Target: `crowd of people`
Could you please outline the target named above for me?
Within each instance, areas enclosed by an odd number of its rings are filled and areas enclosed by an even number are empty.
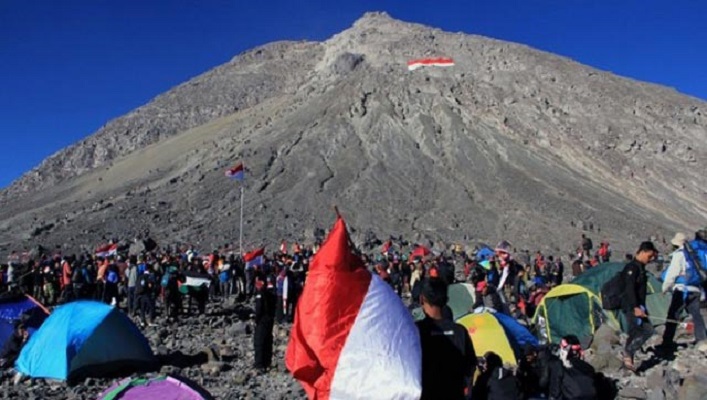
[[[460,245],[438,253],[424,246],[411,246],[400,238],[386,240],[379,251],[360,255],[370,271],[386,281],[411,309],[421,307],[426,318],[418,322],[423,350],[423,398],[463,398],[471,393],[474,399],[545,398],[562,399],[596,399],[593,368],[583,359],[582,349],[576,336],[564,337],[559,347],[525,347],[516,368],[510,370],[493,351],[476,357],[473,341],[465,329],[453,321],[447,303],[447,285],[457,282],[470,283],[475,290],[475,303],[469,311],[479,307],[510,315],[526,326],[543,297],[553,287],[612,258],[609,242],[603,242],[595,250],[589,237],[583,236],[571,260],[571,274],[566,274],[563,258],[525,250],[516,251],[506,240],[494,247],[478,246],[467,252]],[[246,261],[229,246],[201,255],[188,246],[176,246],[133,254],[116,253],[93,255],[42,254],[35,258],[20,260],[16,253],[3,271],[2,285],[6,290],[30,294],[48,307],[80,299],[92,299],[119,307],[143,326],[158,323],[157,314],[164,316],[164,321],[176,321],[185,313],[205,313],[207,302],[231,300],[254,305],[254,368],[265,372],[272,365],[273,325],[292,322],[297,301],[304,287],[310,260],[317,250],[317,244],[307,247],[296,243],[290,252],[285,246],[267,257]],[[622,273],[622,289],[625,293],[621,308],[628,320],[628,338],[622,355],[625,368],[635,372],[634,354],[654,332],[645,307],[646,287],[646,265],[659,255],[652,242],[642,242],[636,253],[626,258],[627,263]],[[685,306],[695,320],[695,335],[698,340],[705,339],[705,327],[698,310],[703,279],[684,280],[694,257],[683,251],[688,240],[682,233],[672,240],[675,249],[664,285],[664,291],[675,291],[668,320],[677,321],[679,311]],[[21,326],[0,357],[12,356],[27,337]],[[676,324],[668,324],[663,338],[664,346],[672,346]],[[696,236],[707,246],[704,229]],[[469,384],[476,373],[475,386]]]

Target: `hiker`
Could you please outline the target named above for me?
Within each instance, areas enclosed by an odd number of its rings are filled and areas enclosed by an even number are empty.
[[[518,296],[515,283],[518,278],[518,272],[521,268],[517,262],[512,257],[510,253],[511,249],[510,243],[504,240],[499,243],[495,248],[496,260],[501,272],[500,280],[498,284],[496,285],[498,293],[504,303],[510,296]]]
[[[273,342],[273,330],[275,319],[277,296],[276,298],[275,280],[272,275],[268,275],[262,279],[257,279],[255,285],[255,320],[254,343],[254,367],[261,373],[265,372],[270,367],[272,362]]]
[[[622,354],[623,366],[630,371],[637,372],[634,363],[634,353],[653,335],[653,327],[648,317],[646,308],[647,278],[646,265],[657,257],[658,252],[654,244],[649,241],[644,241],[640,245],[632,261],[625,266],[622,272],[624,290],[621,305],[628,327],[628,337]]]
[[[16,360],[18,359],[21,351],[29,337],[29,332],[24,324],[18,321],[14,326],[13,332],[3,345],[0,355],[0,368],[13,368]]]
[[[574,335],[569,335],[562,338],[560,345],[560,353],[559,358],[552,359],[549,363],[549,399],[554,400],[593,400],[597,399],[597,392],[595,384],[595,370],[590,364],[583,360],[583,352],[578,338]]]
[[[67,257],[64,257],[61,262],[61,278],[60,282],[62,288],[61,299],[63,303],[67,303],[73,299],[73,294],[74,294],[72,282],[72,267],[70,261]]]
[[[601,241],[600,247],[597,253],[602,263],[606,263],[610,261],[611,253],[611,248],[609,242],[605,241]]]
[[[164,292],[167,317],[176,322],[181,313],[182,303],[182,296],[179,290],[179,284],[184,283],[186,279],[183,274],[179,273],[177,267],[173,266],[169,266],[161,282]]]
[[[466,329],[462,326],[444,317],[443,309],[446,305],[448,300],[446,283],[438,278],[427,278],[422,283],[420,299],[425,316],[423,320],[416,322],[420,335],[420,340],[422,352],[422,392],[421,399],[464,399],[467,384],[473,375],[476,368],[476,356],[472,342]]]
[[[155,297],[157,288],[156,285],[156,279],[149,266],[147,264],[144,272],[136,278],[135,293],[135,301],[136,309],[139,310],[140,322],[142,326],[151,326],[154,324],[155,316]]]
[[[593,248],[593,244],[591,238],[587,237],[584,233],[581,236],[581,242],[580,246],[582,254],[582,260],[587,260],[592,257],[591,256],[591,251]]]
[[[673,291],[666,322],[661,347],[667,349],[675,348],[674,338],[677,326],[677,321],[683,308],[691,315],[694,326],[694,334],[696,342],[704,341],[707,337],[704,320],[700,311],[700,303],[702,280],[700,273],[697,269],[705,267],[696,265],[694,260],[690,257],[686,257],[685,245],[687,238],[685,234],[678,232],[671,240],[673,251],[670,264],[664,273],[662,289],[663,293]]]
[[[475,301],[472,307],[474,309],[481,307],[489,308],[502,313],[505,309],[504,304],[495,287],[485,281],[481,281],[476,284],[475,291]]]
[[[471,398],[474,400],[516,400],[521,398],[520,383],[512,371],[503,367],[503,362],[500,356],[493,352],[487,352],[479,361],[479,365],[481,373],[476,380],[472,389],[472,394]]]
[[[120,280],[120,271],[117,265],[111,257],[109,263],[105,272],[105,277],[103,297],[103,303],[109,304],[113,306],[117,305],[118,301],[119,293],[118,288],[118,284]]]
[[[131,316],[135,316],[137,309],[137,300],[136,289],[138,277],[138,268],[135,257],[131,256],[128,261],[128,266],[126,271],[127,285],[127,302],[128,314]]]
[[[517,374],[521,387],[521,391],[524,397],[529,399],[538,398],[546,398],[547,396],[549,381],[549,366],[548,366],[550,355],[547,349],[539,349],[528,343],[523,350],[523,356],[520,360]]]

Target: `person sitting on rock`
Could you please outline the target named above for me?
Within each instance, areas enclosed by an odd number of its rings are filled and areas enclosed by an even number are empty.
[[[595,384],[596,374],[594,368],[589,364],[583,360],[583,352],[578,338],[574,335],[568,335],[562,338],[560,345],[560,355],[550,360],[549,365],[549,400],[593,400],[597,399],[597,392]]]

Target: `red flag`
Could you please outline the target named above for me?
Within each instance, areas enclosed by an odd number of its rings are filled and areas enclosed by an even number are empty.
[[[430,250],[424,246],[420,245],[418,245],[412,252],[410,256],[411,260],[417,257],[423,258],[432,253],[431,252]]]
[[[390,287],[377,276],[372,276],[359,257],[353,254],[345,223],[339,216],[333,229],[312,260],[304,290],[298,304],[286,354],[286,366],[301,383],[310,399],[349,398],[384,399],[418,399],[421,391],[421,354],[418,332],[409,313]]]
[[[280,248],[280,253],[283,254],[287,254],[287,245],[286,241],[282,241]]]
[[[264,248],[259,248],[259,249],[246,253],[243,258],[246,263],[246,268],[258,266],[263,264]]]

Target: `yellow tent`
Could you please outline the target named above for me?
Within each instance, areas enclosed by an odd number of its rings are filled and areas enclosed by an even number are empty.
[[[477,357],[483,356],[487,351],[492,351],[500,356],[505,364],[517,365],[516,358],[514,352],[502,325],[494,315],[485,311],[483,313],[469,314],[458,319],[457,322],[467,329],[471,337]]]

